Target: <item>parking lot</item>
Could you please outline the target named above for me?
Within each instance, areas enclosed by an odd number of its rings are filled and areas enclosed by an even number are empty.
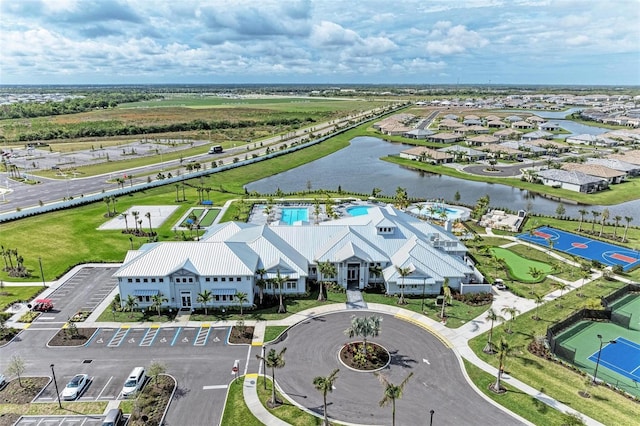
[[[227,339],[230,332],[230,327],[211,327],[205,324],[199,327],[168,327],[132,328],[128,327],[114,328],[101,328],[97,330],[86,346],[92,347],[115,348],[126,347],[130,348],[161,347],[165,348],[194,346],[198,347],[226,345]]]

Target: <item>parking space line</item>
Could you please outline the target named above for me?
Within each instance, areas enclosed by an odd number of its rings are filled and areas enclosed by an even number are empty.
[[[160,329],[158,328],[149,328],[142,339],[139,345],[140,346],[151,346],[157,335]]]
[[[211,327],[207,324],[203,324],[200,328],[197,335],[196,339],[194,341],[194,346],[204,346],[206,343],[211,330]]]
[[[182,329],[182,327],[178,327],[178,328],[174,337],[172,341],[171,346],[174,346]]]
[[[97,395],[96,400],[101,398],[103,393],[104,393],[107,387],[113,378],[113,376],[110,376],[109,380],[107,382],[100,392],[98,396]]]
[[[229,327],[226,338],[224,342],[224,345],[227,345],[227,343],[229,340],[232,329],[233,328]]]
[[[118,347],[122,342],[128,333],[129,333],[130,329],[129,327],[124,326],[119,329],[118,330],[107,345],[109,347]]]

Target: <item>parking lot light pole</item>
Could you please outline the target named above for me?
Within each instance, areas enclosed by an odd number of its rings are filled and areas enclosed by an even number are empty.
[[[597,374],[600,361],[601,353],[603,347],[603,343],[602,336],[603,335],[597,334],[597,338],[600,340],[600,344],[597,359],[596,365],[593,378],[593,385],[597,384]],[[618,342],[615,340],[611,340],[607,343],[615,344]]]
[[[60,395],[56,378],[54,368],[54,364],[50,364],[53,379],[56,391],[57,398],[60,410],[61,409],[62,409],[61,401],[60,399]]]
[[[262,349],[262,354],[263,374],[263,378],[264,390],[268,389],[267,388],[266,383],[266,360],[265,356],[266,348],[263,344]]]
[[[46,287],[45,278],[44,276],[42,264],[41,257],[38,257],[40,271],[42,279],[43,287]]]
[[[435,411],[436,410],[432,409],[429,411],[430,415],[430,424],[429,422],[430,426],[434,425],[433,424],[433,418]]]

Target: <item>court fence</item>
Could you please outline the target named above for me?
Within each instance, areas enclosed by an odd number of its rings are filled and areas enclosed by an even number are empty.
[[[547,328],[547,341],[549,345],[549,349],[553,354],[570,362],[574,362],[575,353],[575,349],[564,346],[561,343],[570,337],[582,331],[577,328],[571,332],[563,334],[563,332],[567,330],[580,321],[588,319],[598,321],[606,321],[611,320],[611,311],[605,310],[582,309],[575,312],[563,320],[552,325]],[[562,335],[561,339],[557,338]]]

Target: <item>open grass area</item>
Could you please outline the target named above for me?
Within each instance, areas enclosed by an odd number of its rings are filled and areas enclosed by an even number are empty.
[[[534,424],[541,426],[561,426],[565,425],[566,418],[564,414],[559,411],[552,408],[532,397],[510,386],[503,381],[501,385],[508,391],[503,394],[497,394],[488,388],[490,384],[495,383],[495,377],[466,360],[463,361],[468,375],[481,392],[493,400],[516,414],[521,416]]]
[[[40,286],[5,286],[0,292],[0,310],[3,310],[14,302],[23,301],[30,301],[45,289],[44,287]]]
[[[276,391],[277,397],[279,400],[283,401],[283,404],[275,408],[269,408],[267,405],[267,400],[271,399],[273,382],[268,377],[266,381],[266,389],[265,389],[263,376],[259,376],[257,384],[258,395],[263,405],[270,413],[291,425],[296,426],[319,426],[323,424],[323,419],[312,415],[300,409],[286,400],[280,393]]]
[[[266,326],[264,338],[264,343],[272,341],[281,335],[285,330],[289,328],[288,326]]]
[[[228,388],[226,404],[221,421],[220,426],[235,426],[239,425],[254,426],[261,426],[262,424],[249,410],[244,400],[243,393],[243,388],[244,376],[242,376],[232,381]]]
[[[396,306],[415,312],[421,313],[436,321],[441,321],[439,315],[441,312],[441,307],[435,305],[435,297],[426,297],[423,304],[422,298],[410,297],[405,297],[407,304],[403,305],[397,305],[398,298],[377,293],[369,292],[364,292],[363,297],[366,303],[377,303]],[[485,312],[490,306],[490,304],[475,306],[469,305],[460,301],[452,300],[451,304],[447,305],[445,313],[448,319],[446,325],[448,328],[457,328]]]
[[[592,397],[587,401],[577,393],[585,387],[585,378],[578,374],[560,365],[536,356],[527,351],[528,344],[537,336],[544,336],[548,326],[565,318],[576,309],[584,307],[587,301],[600,298],[623,286],[620,282],[598,280],[581,287],[580,292],[572,291],[555,300],[540,306],[537,313],[541,320],[536,321],[531,318],[535,315],[535,311],[520,315],[512,325],[513,334],[507,334],[505,325],[495,327],[493,333],[493,341],[497,342],[504,336],[510,345],[523,347],[522,353],[506,361],[506,369],[510,375],[546,393],[556,399],[583,412],[587,415],[605,424],[619,425],[636,423],[639,405],[616,393],[601,386],[591,388]],[[497,357],[482,352],[488,337],[487,332],[471,340],[469,344],[473,351],[483,360],[497,367]]]
[[[467,180],[501,184],[531,191],[535,193],[541,193],[564,199],[586,204],[611,205],[618,204],[637,199],[640,195],[640,179],[632,179],[618,185],[612,185],[609,190],[597,192],[592,194],[580,193],[573,191],[523,181],[518,178],[505,178],[486,176],[481,176],[469,174],[450,167],[429,164],[401,158],[396,156],[389,156],[382,159],[386,161],[394,163],[414,169],[437,174],[445,175]]]

